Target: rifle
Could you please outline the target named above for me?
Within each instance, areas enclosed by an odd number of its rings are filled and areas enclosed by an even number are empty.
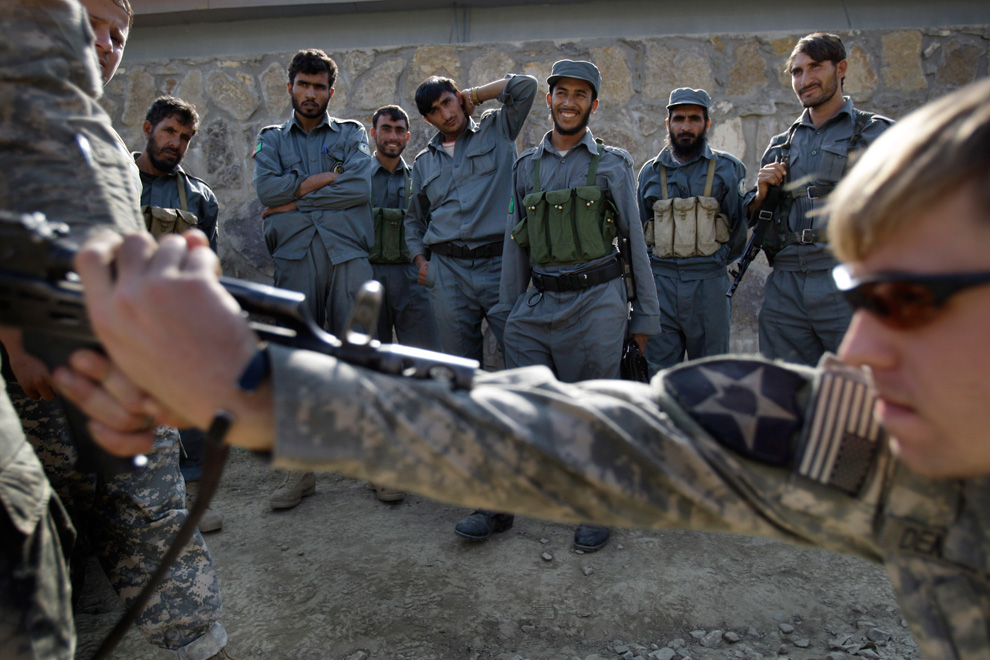
[[[72,260],[79,247],[69,239],[68,225],[47,221],[42,214],[19,215],[0,210],[0,324],[24,329],[25,348],[52,368],[66,363],[70,354],[79,348],[101,348],[87,318],[81,282],[72,269]],[[469,389],[478,363],[472,360],[395,344],[383,344],[373,339],[382,295],[382,285],[374,281],[366,283],[358,297],[342,339],[323,331],[308,312],[303,294],[243,280],[221,277],[220,282],[249,315],[249,324],[262,341],[323,353],[345,362],[389,374],[449,382],[452,387]],[[79,410],[65,402],[66,416],[79,457],[77,467],[78,471],[114,474],[140,466],[140,460],[114,458],[95,444],[86,431],[85,417]],[[259,314],[273,322],[258,319]]]
[[[631,302],[635,300],[637,296],[632,261],[632,252],[628,236],[619,236],[618,241],[619,257],[622,270],[622,276],[626,289],[627,297],[627,301]]]
[[[731,299],[753,260],[759,255],[760,251],[764,249],[764,241],[772,225],[775,213],[779,207],[781,196],[781,186],[769,186],[767,193],[760,207],[754,212],[750,223],[755,227],[747,243],[743,254],[737,263],[736,271],[730,272],[732,281],[725,295]]]

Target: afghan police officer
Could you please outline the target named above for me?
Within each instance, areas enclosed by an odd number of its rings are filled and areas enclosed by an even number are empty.
[[[509,75],[503,79],[459,91],[453,80],[433,76],[416,89],[416,105],[424,120],[439,131],[416,157],[413,167],[413,194],[405,222],[408,250],[419,271],[418,282],[430,289],[430,298],[443,352],[483,361],[482,322],[497,303],[507,203],[511,195],[511,164],[516,156],[515,143],[536,97],[537,81],[531,76]],[[503,106],[483,113],[477,122],[472,116],[478,107],[496,98]]]
[[[147,112],[142,129],[146,141],[145,150],[132,154],[139,170],[142,187],[141,203],[146,225],[155,237],[167,233],[180,233],[195,226],[206,235],[213,250],[217,252],[219,207],[216,196],[206,182],[186,172],[180,165],[199,127],[199,116],[193,105],[172,96],[162,96],[154,101]],[[191,509],[198,494],[198,484],[202,474],[205,436],[197,429],[180,430],[182,449],[180,466],[186,489],[186,507]],[[207,508],[199,518],[198,529],[205,533],[222,529],[223,517],[211,508]]]
[[[338,336],[343,330],[361,285],[374,277],[368,258],[373,242],[370,177],[374,164],[364,127],[359,122],[334,118],[327,113],[338,71],[336,63],[320,49],[310,49],[297,52],[287,70],[287,90],[292,102],[293,116],[286,123],[261,129],[254,153],[255,168],[254,183],[260,201],[266,208],[263,214],[264,239],[274,262],[274,285],[304,293],[313,318]],[[268,499],[272,509],[291,508],[316,491],[313,472],[290,473]]]
[[[661,309],[661,331],[649,339],[645,354],[651,373],[675,365],[686,357],[691,359],[727,353],[729,349],[731,307],[725,292],[728,288],[727,263],[739,256],[746,237],[745,213],[743,203],[745,167],[734,155],[711,148],[706,140],[710,126],[711,98],[703,89],[679,88],[671,92],[668,105],[666,144],[656,157],[644,165],[639,174],[637,197]]]
[[[0,394],[0,646],[4,659],[73,658],[75,643],[68,572],[61,555],[71,550],[71,528],[52,488],[56,487],[72,510],[81,534],[88,538],[114,589],[128,605],[153,572],[185,518],[176,433],[158,432],[145,468],[129,475],[95,478],[72,469],[77,452],[69,438],[60,404],[32,399],[53,398],[46,366],[22,350],[20,334],[5,329],[0,337],[16,359],[14,372],[23,389],[5,374],[37,456],[27,442],[6,394]],[[99,230],[143,233],[133,172],[137,170],[96,99],[118,66],[130,26],[131,10],[126,0],[86,0],[89,17],[76,0],[14,0],[5,3],[0,18],[6,47],[0,55],[0,99],[7,110],[0,121],[0,208],[21,213],[43,212],[50,220],[66,222],[72,237],[80,239]],[[138,618],[138,625],[151,641],[184,659],[224,658],[227,633],[217,619],[221,611],[218,581],[202,537],[196,534]],[[132,428],[150,428],[150,421],[141,415],[131,419]]]
[[[890,119],[855,109],[851,98],[842,96],[842,87],[848,64],[844,44],[835,34],[815,33],[802,38],[792,50],[786,66],[795,93],[805,110],[786,132],[772,138],[762,160],[756,187],[750,190],[745,199],[750,214],[761,207],[771,186],[781,186],[781,202],[774,210],[773,222],[763,246],[773,269],[766,283],[764,302],[759,315],[759,348],[766,357],[814,365],[825,351],[836,351],[853,312],[838,294],[830,274],[836,262],[829,249],[827,236],[828,214],[822,212],[827,198],[856,156],[893,123]]]
[[[757,358],[711,357],[661,372],[649,386],[620,380],[562,384],[544,366],[479,375],[471,392],[377,373],[324,356],[275,346],[267,349],[271,376],[250,394],[236,386],[246,364],[257,364],[258,342],[216,281],[205,241],[169,245],[173,253],[151,256],[147,238],[93,240],[78,260],[96,332],[107,343],[116,366],[170,410],[183,410],[204,428],[220,409],[235,416],[228,443],[272,453],[275,466],[308,464],[366,479],[388,475],[396,483],[436,499],[565,521],[733,531],[822,546],[885,563],[905,617],[925,658],[962,660],[990,657],[990,577],[988,573],[990,514],[990,379],[990,252],[990,81],[985,80],[928,105],[882,136],[835,191],[829,237],[845,267],[835,274],[839,288],[857,310],[839,353],[844,363],[828,358],[816,369]],[[111,367],[103,361],[71,383],[75,399],[92,401],[87,412],[109,422],[117,408],[93,390]],[[151,321],[157,335],[182,342],[178,365],[134,337],[133,329]],[[209,335],[188,332],[161,310],[179,308],[209,320]],[[107,434],[98,436],[114,451],[133,454],[148,443],[146,436]],[[193,299],[167,285],[176,277],[199,282]],[[210,363],[206,379],[187,367]],[[120,249],[116,278],[106,263]]]
[[[596,140],[587,124],[599,105],[600,71],[592,62],[561,60],[553,64],[547,97],[553,126],[540,145],[523,152],[513,167],[513,195],[505,241],[499,305],[493,315],[505,314],[504,351],[507,367],[546,365],[563,382],[618,377],[623,345],[628,333],[644,349],[648,336],[658,331],[660,315],[635,200],[634,178],[630,154]],[[493,529],[505,529],[512,517],[478,511],[459,523],[455,531],[468,538],[485,538]],[[579,550],[596,551],[608,543],[609,529],[584,524],[577,529],[574,542]],[[621,261],[612,242],[618,237],[629,240],[632,294],[628,294]]]

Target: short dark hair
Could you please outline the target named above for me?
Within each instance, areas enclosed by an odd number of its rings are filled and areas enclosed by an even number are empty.
[[[786,63],[786,72],[790,73],[793,60],[798,54],[803,53],[816,62],[831,61],[834,65],[846,59],[846,52],[843,42],[837,35],[823,32],[817,32],[808,35],[799,40],[790,54]]]
[[[287,72],[290,84],[294,83],[295,78],[298,73],[311,75],[327,72],[329,87],[333,88],[338,72],[337,64],[325,52],[319,49],[305,49],[296,53],[288,67]]]
[[[450,78],[435,76],[431,76],[417,87],[415,94],[415,101],[418,111],[425,117],[431,109],[434,103],[442,97],[445,92],[450,92],[456,95],[459,91],[456,86],[455,82]]]
[[[372,125],[376,130],[379,119],[384,115],[388,115],[393,121],[404,121],[408,130],[410,124],[408,114],[400,106],[394,105],[388,105],[380,108],[373,114]]]
[[[151,123],[153,129],[161,121],[169,117],[175,116],[181,125],[190,127],[195,134],[199,127],[199,117],[194,105],[175,97],[166,95],[158,98],[153,102],[146,114],[145,120]]]

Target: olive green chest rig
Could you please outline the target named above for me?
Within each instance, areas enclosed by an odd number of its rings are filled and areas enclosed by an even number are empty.
[[[614,205],[595,182],[601,156],[604,151],[604,143],[596,138],[597,150],[590,160],[586,186],[547,191],[541,190],[540,173],[541,158],[535,156],[533,191],[523,199],[524,217],[512,230],[511,237],[520,247],[528,249],[532,260],[538,265],[561,265],[585,263],[613,253],[613,242],[617,235],[616,219],[618,214]]]
[[[644,232],[646,243],[658,258],[683,258],[699,256],[709,256],[717,252],[721,245],[729,240],[730,234],[728,218],[721,212],[718,200],[711,196],[718,157],[709,160],[703,196],[669,199],[666,167],[660,164],[660,179],[662,198],[653,202],[654,217],[645,223]]]
[[[188,204],[185,186],[185,176],[180,170],[176,176],[177,190],[181,208],[177,209],[152,206],[143,206],[142,211],[147,229],[156,239],[164,234],[175,233],[180,234],[191,228],[199,227],[199,220],[197,216],[188,210]]]
[[[373,207],[374,245],[369,255],[370,263],[387,264],[408,264],[410,260],[404,232],[404,220],[406,209],[396,208]],[[404,187],[406,192],[407,208],[411,197],[411,183],[408,168],[404,168]]]

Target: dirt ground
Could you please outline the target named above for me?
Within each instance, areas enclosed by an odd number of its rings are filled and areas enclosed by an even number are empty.
[[[291,511],[270,512],[267,499],[281,477],[247,453],[233,453],[213,507],[225,518],[223,531],[206,535],[221,581],[230,654],[238,660],[462,660],[702,660],[755,659],[834,660],[865,658],[915,659],[920,657],[899,612],[884,570],[864,560],[757,538],[700,533],[616,529],[609,545],[595,554],[583,554],[572,550],[573,526],[517,517],[514,528],[480,544],[459,540],[451,528],[466,511],[412,495],[399,504],[381,504],[363,482],[334,475],[318,475],[317,493]],[[94,561],[77,617],[80,659],[89,658],[122,611]],[[120,660],[154,660],[172,657],[132,630],[113,656]]]

